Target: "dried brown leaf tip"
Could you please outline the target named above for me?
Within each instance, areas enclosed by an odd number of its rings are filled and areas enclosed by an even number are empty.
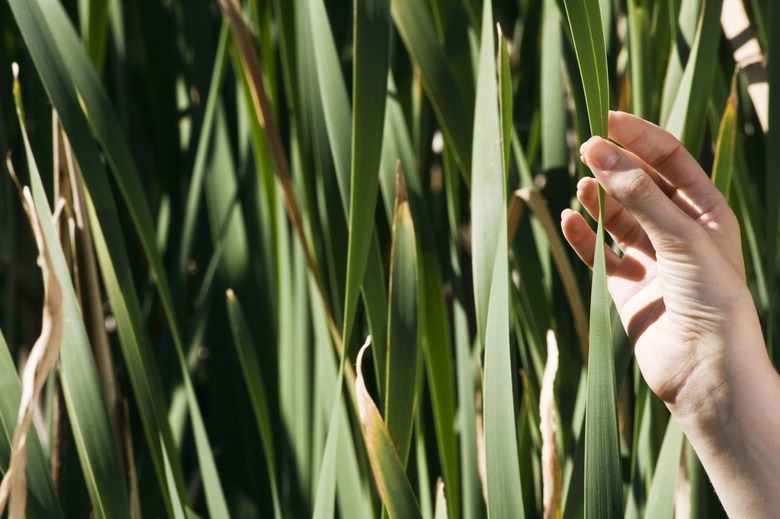
[[[22,396],[11,448],[11,458],[9,466],[0,486],[0,516],[10,501],[9,519],[23,519],[25,510],[27,489],[25,473],[26,459],[26,441],[32,421],[32,410],[50,373],[58,361],[63,332],[63,316],[61,288],[55,274],[53,265],[34,206],[29,188],[25,186],[20,191],[24,208],[30,222],[39,252],[38,263],[42,270],[45,287],[45,294],[42,321],[42,330],[32,349],[22,375]],[[59,214],[60,203],[54,217]],[[18,180],[12,172],[17,185]]]
[[[542,440],[542,455],[543,501],[545,519],[555,519],[560,517],[562,480],[560,463],[556,443],[557,428],[556,421],[556,411],[554,393],[554,383],[558,367],[558,350],[556,340],[552,331],[548,331],[547,337],[548,353],[547,361],[544,372],[540,396],[540,425]]]

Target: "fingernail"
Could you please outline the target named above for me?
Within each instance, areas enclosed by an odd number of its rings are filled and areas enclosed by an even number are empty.
[[[574,212],[569,208],[565,208],[561,213],[561,219],[563,220],[568,214]]]
[[[578,181],[577,186],[576,185],[578,191],[583,189],[587,182],[587,178],[590,178],[588,177],[583,177]]]
[[[613,146],[602,139],[598,139],[590,143],[587,150],[588,159],[593,166],[602,171],[610,171],[618,161],[619,155]]]

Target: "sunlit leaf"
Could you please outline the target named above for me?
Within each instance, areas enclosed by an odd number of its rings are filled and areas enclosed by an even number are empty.
[[[623,514],[622,483],[617,417],[617,396],[610,316],[611,299],[608,292],[605,259],[603,214],[604,190],[599,186],[599,214],[594,262],[590,312],[590,342],[588,362],[588,390],[585,441],[585,517],[617,517]],[[607,136],[609,94],[606,57],[599,4],[597,0],[583,1],[566,0],[565,3],[585,94],[591,131],[593,135]]]
[[[374,402],[366,388],[362,373],[362,363],[363,355],[370,345],[370,337],[358,353],[356,369],[357,373],[356,390],[361,423],[363,430],[369,459],[379,494],[390,518],[408,518],[421,517],[418,503],[386,426]]]

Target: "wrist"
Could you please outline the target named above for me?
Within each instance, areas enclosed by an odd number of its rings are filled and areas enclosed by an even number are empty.
[[[681,391],[677,401],[666,403],[698,455],[729,516],[750,517],[765,517],[777,511],[778,486],[776,477],[780,470],[780,416],[776,407],[780,397],[780,379],[766,352],[759,327],[757,336],[727,344],[723,361],[709,373],[704,370],[695,374],[700,380],[691,379],[691,386]]]
[[[733,318],[728,331],[702,340],[696,347],[699,356],[686,382],[672,402],[667,402],[668,407],[694,445],[700,444],[696,449],[708,447],[715,449],[732,448],[742,441],[744,435],[741,429],[746,423],[753,424],[780,399],[780,380],[767,354],[765,343],[757,316],[751,302],[750,306],[742,306],[740,310],[730,314]]]

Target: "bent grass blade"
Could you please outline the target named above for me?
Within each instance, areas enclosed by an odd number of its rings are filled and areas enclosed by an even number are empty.
[[[355,385],[361,423],[370,463],[380,497],[391,518],[407,518],[412,519],[421,516],[419,505],[405,472],[402,464],[386,426],[373,400],[367,390],[362,373],[362,365],[363,355],[370,345],[371,338],[369,337],[358,353],[356,370],[357,374]]]

